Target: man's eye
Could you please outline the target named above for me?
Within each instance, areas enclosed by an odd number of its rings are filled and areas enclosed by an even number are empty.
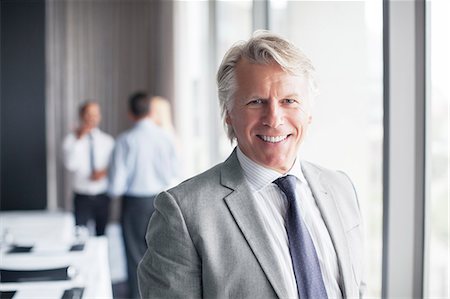
[[[250,105],[258,105],[263,103],[263,100],[261,99],[254,99],[256,100],[252,100],[247,103]]]
[[[296,101],[295,99],[285,99],[285,101],[284,99],[285,103],[289,104],[293,104],[297,102]]]

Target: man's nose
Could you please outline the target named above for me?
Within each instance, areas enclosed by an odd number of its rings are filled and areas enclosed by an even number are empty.
[[[283,124],[284,120],[283,115],[283,111],[281,107],[279,107],[278,103],[273,102],[268,104],[265,110],[265,114],[263,124],[270,127],[275,128]]]

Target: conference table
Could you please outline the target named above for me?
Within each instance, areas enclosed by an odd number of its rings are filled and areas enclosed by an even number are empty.
[[[108,242],[106,237],[91,237],[83,230],[75,227],[71,213],[58,213],[41,211],[39,212],[0,212],[0,219],[0,282],[0,288],[1,298],[21,299],[42,298],[50,299],[55,298],[113,298],[112,293],[110,273],[108,261]]]

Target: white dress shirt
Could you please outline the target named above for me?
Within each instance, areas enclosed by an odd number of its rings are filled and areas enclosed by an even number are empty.
[[[92,175],[90,160],[90,144],[88,134],[84,135],[79,140],[74,133],[71,133],[65,137],[63,144],[63,154],[64,164],[67,170],[73,172],[72,183],[74,192],[85,195],[97,195],[106,192],[108,184],[107,177],[94,181],[90,179],[91,173]],[[114,139],[109,135],[96,128],[94,128],[90,133],[93,139],[94,158],[95,168],[97,170],[102,170],[108,167],[109,160],[114,146]]]
[[[288,298],[298,298],[297,286],[289,250],[289,242],[285,225],[288,203],[284,193],[272,182],[283,175],[274,170],[266,168],[256,163],[243,154],[239,147],[237,149],[237,156],[244,172],[244,176],[248,182],[253,194],[257,200],[257,204],[263,217],[270,239],[269,245],[275,254],[278,261],[282,268],[282,279],[285,283],[288,291]],[[327,292],[328,298],[342,298],[342,293],[340,287],[341,282],[338,265],[337,256],[332,241],[310,188],[303,174],[299,160],[298,158],[291,169],[287,174],[294,175],[297,179],[296,191],[300,202],[301,214],[313,241],[318,257],[324,283]]]

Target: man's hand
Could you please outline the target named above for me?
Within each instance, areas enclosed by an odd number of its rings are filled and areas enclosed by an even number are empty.
[[[97,181],[103,178],[107,175],[107,170],[105,169],[101,170],[96,171],[98,170],[93,171],[93,172],[90,177],[91,180],[93,181]]]
[[[84,135],[88,134],[93,128],[92,126],[84,125],[83,125],[76,129],[75,134],[77,138],[77,139],[81,139]]]

